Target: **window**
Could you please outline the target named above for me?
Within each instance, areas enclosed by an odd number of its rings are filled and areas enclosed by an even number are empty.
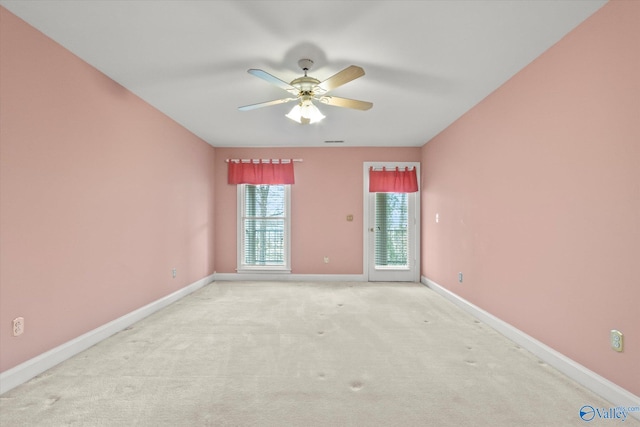
[[[240,184],[238,188],[238,243],[238,272],[244,272],[267,271],[290,272],[290,185],[262,185]]]

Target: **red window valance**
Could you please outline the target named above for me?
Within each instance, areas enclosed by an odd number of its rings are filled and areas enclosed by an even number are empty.
[[[228,184],[294,184],[294,179],[293,160],[252,160],[247,162],[230,160],[228,164]]]
[[[417,172],[415,167],[412,168],[406,167],[402,170],[397,167],[395,169],[389,170],[383,167],[382,170],[375,170],[372,166],[369,171],[369,192],[388,192],[405,193],[418,192]]]

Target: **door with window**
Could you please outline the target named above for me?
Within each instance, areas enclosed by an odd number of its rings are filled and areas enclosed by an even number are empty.
[[[420,268],[419,263],[419,191],[409,192],[397,191],[369,192],[369,172],[371,168],[380,169],[384,167],[388,169],[414,167],[419,177],[419,163],[395,163],[391,164],[375,163],[365,163],[365,202],[366,224],[365,234],[365,269],[369,281],[419,281]]]

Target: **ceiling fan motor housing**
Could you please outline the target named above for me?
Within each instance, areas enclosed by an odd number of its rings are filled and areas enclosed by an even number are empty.
[[[290,84],[295,88],[299,89],[301,95],[304,94],[313,94],[313,88],[321,82],[315,78],[304,75],[305,76],[294,79]]]

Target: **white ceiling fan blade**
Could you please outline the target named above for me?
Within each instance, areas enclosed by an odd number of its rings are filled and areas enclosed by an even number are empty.
[[[317,85],[314,89],[319,88],[321,89],[320,93],[324,93],[334,89],[366,74],[365,73],[364,70],[360,67],[352,65],[330,77]]]
[[[298,89],[292,86],[288,83],[262,70],[258,69],[249,69],[248,72],[249,73],[266,81],[278,87],[287,91],[293,95],[298,95],[299,91]]]
[[[319,97],[319,101],[326,104],[339,107],[352,108],[350,109],[364,110],[372,109],[373,103],[369,102],[338,97],[332,96],[324,96],[320,98]]]
[[[286,103],[297,100],[297,98],[283,98],[285,99],[280,99],[254,104],[238,107],[239,110],[243,111],[247,111],[255,109],[279,104]]]

